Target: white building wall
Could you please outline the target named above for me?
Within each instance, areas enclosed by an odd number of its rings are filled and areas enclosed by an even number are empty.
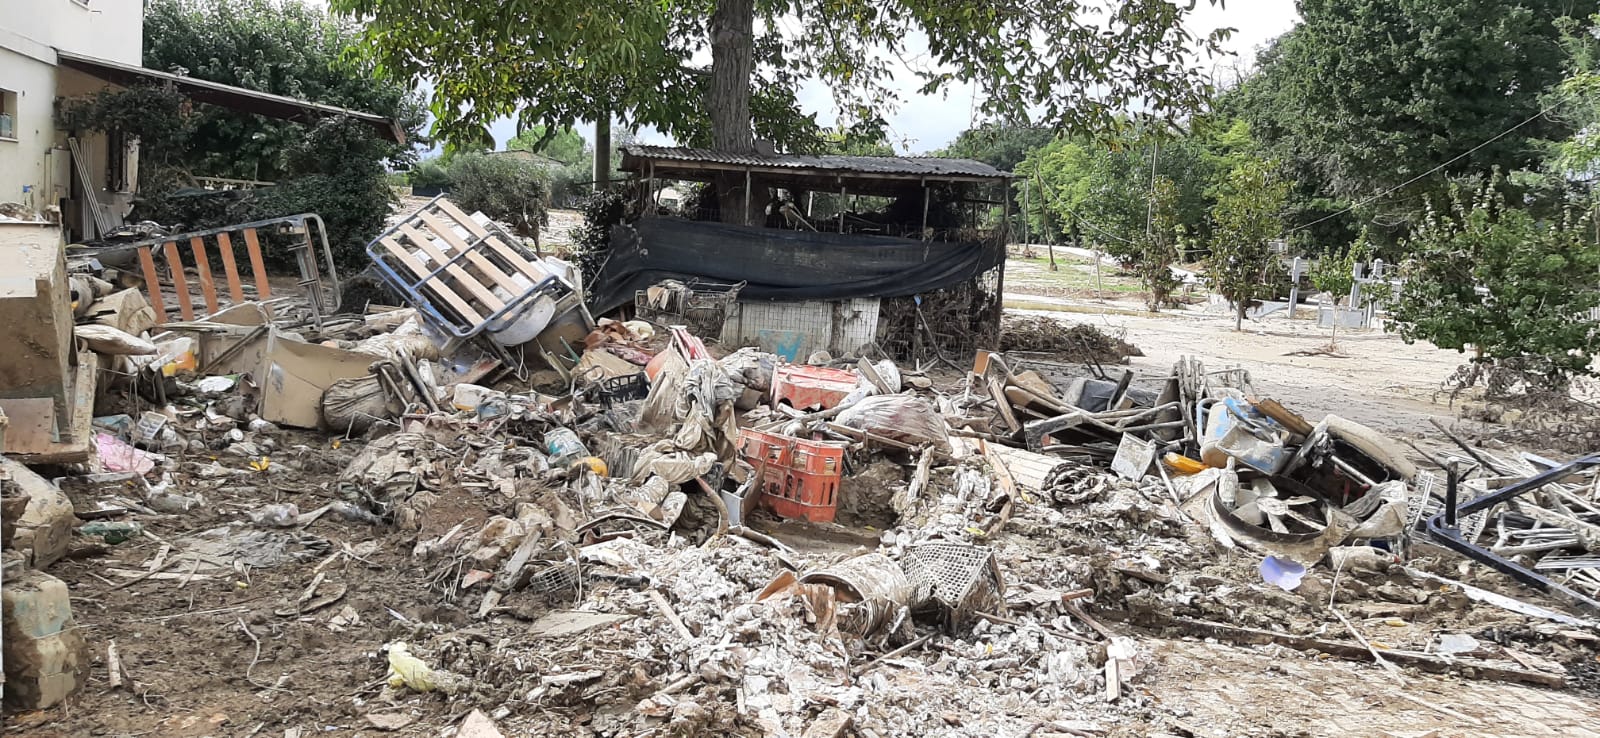
[[[144,0],[0,0],[0,33],[18,36],[43,46],[78,54],[129,64],[140,65],[142,61],[142,27],[144,15]],[[4,36],[0,34],[0,45],[5,45]]]
[[[70,158],[53,123],[56,97],[83,94],[104,85],[81,74],[57,69],[55,51],[60,50],[135,65],[142,64],[143,0],[0,0],[0,89],[15,95],[14,130],[12,138],[0,138],[0,202],[19,202],[41,212],[68,196]],[[85,141],[91,169],[97,176],[104,172],[106,157],[99,135]]]
[[[55,201],[47,191],[49,175],[49,153],[55,139],[53,116],[56,67],[23,54],[0,48],[0,90],[14,94],[15,107],[12,138],[0,138],[0,202],[20,202],[35,210],[43,210]]]
[[[837,357],[861,355],[876,337],[881,300],[874,298],[857,298],[852,300],[737,302],[725,322],[720,339],[724,345],[735,346],[751,345],[794,361],[803,362],[814,351],[825,350]]]

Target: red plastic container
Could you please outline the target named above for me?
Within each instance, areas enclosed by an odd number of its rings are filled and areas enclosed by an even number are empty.
[[[836,516],[838,487],[842,478],[844,444],[813,441],[748,429],[741,432],[741,453],[745,460],[760,470],[766,464],[761,486],[763,504],[781,517],[819,522],[832,522]]]
[[[802,410],[828,409],[837,405],[856,388],[860,378],[853,372],[833,368],[791,364],[782,364],[775,368],[772,389],[774,403],[788,402],[792,407]]]
[[[773,512],[781,517],[824,523],[833,522],[837,511],[837,494],[841,475],[816,475],[790,470],[778,495],[768,491],[763,494],[762,500]]]

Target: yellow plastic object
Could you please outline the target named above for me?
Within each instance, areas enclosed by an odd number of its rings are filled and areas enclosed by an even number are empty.
[[[419,692],[433,691],[436,687],[433,672],[421,659],[409,653],[408,645],[403,642],[396,642],[389,647],[388,652],[389,669],[388,676],[388,685],[394,688],[405,686]]]
[[[603,460],[597,457],[589,456],[575,463],[586,466],[591,471],[597,475],[603,477],[608,477],[608,466]]]
[[[1176,453],[1170,452],[1163,456],[1162,462],[1179,474],[1196,474],[1207,468],[1204,463]]]

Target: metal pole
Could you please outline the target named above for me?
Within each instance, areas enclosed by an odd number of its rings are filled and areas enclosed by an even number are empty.
[[[923,240],[929,240],[927,231],[928,223],[929,201],[929,191],[925,178],[922,183],[922,192],[923,196],[921,229],[920,236]]]
[[[846,186],[841,183],[840,192],[840,200],[838,218],[838,233],[844,234],[844,227],[845,211],[847,208],[847,201]]]
[[[746,226],[750,225],[751,204],[752,186],[750,169],[746,169],[745,174],[745,187],[744,222]]]

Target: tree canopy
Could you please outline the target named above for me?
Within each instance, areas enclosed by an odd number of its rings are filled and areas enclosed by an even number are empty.
[[[356,41],[358,30],[353,23],[337,20],[320,9],[299,0],[150,0],[146,5],[143,58],[146,67],[162,71],[174,71],[200,79],[378,114],[397,120],[414,141],[426,120],[422,99],[409,91],[409,86],[375,77],[369,64],[349,59],[345,52]],[[307,134],[305,126],[210,106],[199,107],[190,141],[191,161],[187,162],[195,174],[276,181],[287,173],[283,156]],[[410,147],[392,146],[382,155],[404,164],[412,153]]]
[[[1199,37],[1184,27],[1185,7],[1166,0],[1132,0],[1094,4],[1040,0],[957,2],[838,0],[616,0],[612,2],[413,2],[409,0],[332,0],[334,9],[365,20],[367,49],[385,72],[403,81],[431,80],[437,134],[453,141],[483,141],[492,120],[515,115],[523,125],[566,126],[614,115],[626,126],[653,125],[686,144],[753,150],[755,136],[796,151],[819,146],[816,117],[800,112],[795,95],[804,79],[817,79],[829,87],[846,126],[879,128],[896,99],[890,65],[925,38],[929,65],[917,72],[924,92],[932,93],[956,82],[976,82],[984,114],[1001,120],[1037,121],[1050,127],[1101,132],[1122,126],[1129,110],[1140,119],[1169,120],[1200,107],[1209,89],[1198,63],[1229,35],[1226,29]],[[713,53],[709,71],[697,63],[708,48]]]
[[[1305,193],[1350,201],[1373,196],[1412,180],[1463,154],[1441,172],[1395,194],[1408,214],[1421,210],[1421,194],[1441,192],[1450,175],[1500,168],[1510,171],[1535,165],[1543,153],[1542,142],[1568,134],[1564,123],[1541,116],[1540,94],[1561,78],[1565,59],[1558,20],[1574,11],[1592,12],[1597,3],[1566,0],[1524,0],[1515,4],[1496,0],[1300,0],[1302,23],[1275,41],[1258,59],[1259,72],[1226,96],[1221,107],[1244,118],[1270,154],[1284,163],[1286,173]]]

